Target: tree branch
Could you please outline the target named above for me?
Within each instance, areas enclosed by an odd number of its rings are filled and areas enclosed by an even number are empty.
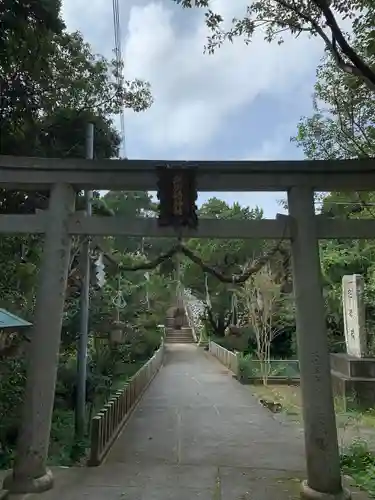
[[[312,17],[301,12],[298,8],[284,0],[276,0],[279,5],[293,12],[298,16],[311,25],[316,32],[323,40],[327,48],[332,55],[338,67],[345,72],[363,79],[366,84],[371,90],[375,90],[375,74],[366,63],[365,64],[352,47],[348,44],[329,6],[327,5],[326,0],[314,0],[314,2],[321,10],[332,33],[332,42],[316,20]],[[337,42],[343,53],[354,64],[350,64],[344,61],[337,48]]]
[[[352,73],[363,78],[368,85],[375,91],[375,73],[361,58],[353,48],[349,44],[345,38],[328,3],[327,0],[314,0],[314,2],[321,10],[326,20],[328,26],[331,30],[333,38],[332,42],[332,46],[336,53],[338,53],[336,46],[336,41],[344,55],[352,62],[353,66],[351,69]],[[359,71],[352,72],[355,67]]]

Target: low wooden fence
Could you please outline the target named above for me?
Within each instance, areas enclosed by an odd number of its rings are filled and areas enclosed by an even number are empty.
[[[270,359],[268,364],[263,369],[268,372],[267,383],[271,385],[299,385],[300,381],[300,376],[299,361],[296,359]],[[262,376],[262,366],[259,360],[245,357],[240,360],[239,365],[238,378],[241,383],[246,384],[251,384],[256,385],[264,383]]]
[[[209,341],[209,352],[214,356],[224,365],[237,375],[238,373],[238,355],[224,348],[218,344],[212,341]]]
[[[160,347],[149,361],[145,363],[141,369],[129,380],[122,389],[117,391],[109,400],[95,417],[93,417],[91,424],[91,445],[90,454],[88,462],[88,466],[98,466],[104,459],[130,415],[150,383],[159,370],[162,365],[164,356],[164,341]]]
[[[300,384],[300,377],[272,376],[272,375],[267,377],[267,385],[278,385],[299,386]],[[264,380],[260,377],[245,377],[240,374],[237,379],[243,384],[246,385],[264,385]]]
[[[239,381],[244,384],[248,384],[259,385],[263,384],[263,379],[259,374],[259,370],[254,370],[254,373],[247,373],[248,370],[244,370],[243,362],[241,366],[242,357],[240,353],[237,354],[226,349],[213,341],[209,341],[209,352],[234,373]],[[267,378],[268,384],[275,385],[291,385],[295,386],[300,385],[299,368],[291,371],[297,373],[274,374],[272,370],[270,375]],[[271,365],[274,364],[284,365],[287,367],[298,366],[298,360],[271,360]],[[248,361],[248,367],[256,366],[259,362],[255,360]]]

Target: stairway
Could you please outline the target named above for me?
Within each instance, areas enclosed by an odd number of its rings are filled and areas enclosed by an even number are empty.
[[[166,343],[185,344],[190,344],[195,342],[192,332],[192,330],[188,323],[188,320],[185,311],[179,318],[177,322],[175,316],[176,308],[177,307],[173,306],[168,309],[166,317],[166,334],[165,341]]]
[[[183,327],[180,329],[175,329],[167,328],[165,341],[167,342],[165,343],[172,343],[187,344],[194,343],[194,339],[192,333],[192,331],[190,327]]]

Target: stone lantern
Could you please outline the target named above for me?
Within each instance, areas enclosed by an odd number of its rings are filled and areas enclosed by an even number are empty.
[[[109,337],[110,343],[115,345],[124,343],[125,337],[125,323],[119,320],[115,320],[112,324]]]
[[[176,330],[180,330],[184,325],[185,317],[185,312],[183,307],[176,307],[174,310],[173,316],[174,322],[174,327]]]

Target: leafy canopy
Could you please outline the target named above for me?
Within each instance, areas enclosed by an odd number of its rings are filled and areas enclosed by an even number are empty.
[[[264,39],[269,42],[276,41],[282,44],[284,32],[288,32],[297,37],[304,32],[322,39],[328,52],[333,56],[336,64],[344,72],[355,76],[371,89],[375,91],[375,73],[370,58],[360,56],[348,37],[340,27],[337,18],[349,19],[353,20],[353,29],[355,33],[361,33],[366,26],[374,26],[374,12],[372,0],[259,0],[249,1],[242,18],[233,18],[228,30],[224,18],[210,8],[211,0],[173,0],[185,8],[197,7],[206,9],[205,16],[206,25],[210,29],[211,33],[205,48],[211,54],[226,41],[232,41],[237,37],[243,37],[246,44],[250,43],[255,33],[260,30],[264,35]],[[373,34],[367,39],[366,43],[373,46],[374,38]]]

